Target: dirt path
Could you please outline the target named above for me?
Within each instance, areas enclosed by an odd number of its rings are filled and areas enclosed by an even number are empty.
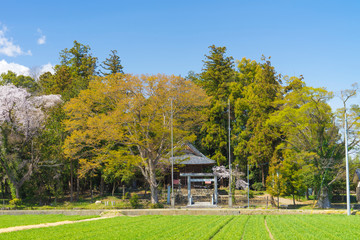
[[[267,229],[269,236],[271,240],[274,240],[274,238],[270,230],[267,225],[266,216],[264,219],[266,229]]]
[[[293,205],[293,200],[291,199],[284,198],[280,197],[279,199],[280,205]],[[312,202],[311,200],[304,202],[299,201],[295,200],[295,203],[298,204],[311,204]],[[272,197],[268,194],[265,194],[258,197],[266,197],[268,196],[270,202],[270,197]],[[275,202],[277,203],[277,197],[274,197]]]
[[[30,229],[47,227],[63,225],[67,224],[71,224],[81,222],[93,221],[110,218],[114,217],[116,216],[111,216],[109,217],[103,217],[87,219],[80,220],[74,221],[65,221],[50,223],[45,223],[41,224],[31,225],[18,226],[0,229],[0,233],[12,232],[17,231]]]

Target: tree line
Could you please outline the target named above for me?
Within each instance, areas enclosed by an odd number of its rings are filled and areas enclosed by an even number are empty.
[[[13,197],[43,202],[69,197],[71,201],[76,201],[83,190],[89,189],[92,197],[95,186],[103,196],[106,188],[111,189],[112,195],[120,184],[129,184],[134,177],[141,175],[151,190],[151,202],[158,203],[158,190],[169,168],[170,136],[170,127],[173,126],[175,146],[180,146],[182,142],[190,141],[207,156],[216,161],[218,166],[228,166],[228,148],[229,142],[227,131],[231,128],[231,154],[233,168],[244,173],[248,166],[251,170],[251,189],[266,190],[274,196],[285,195],[300,196],[307,195],[310,187],[317,197],[319,207],[329,207],[331,196],[335,188],[344,183],[344,138],[342,134],[344,109],[333,111],[327,102],[334,96],[324,88],[314,88],[306,85],[303,77],[280,75],[271,64],[271,59],[263,56],[260,62],[244,58],[235,62],[233,57],[226,55],[226,47],[211,46],[203,61],[203,68],[200,73],[191,72],[184,78],[173,75],[137,75],[126,73],[115,50],[100,65],[101,70],[97,69],[98,59],[92,55],[90,47],[75,41],[73,47],[60,52],[60,63],[54,67],[55,73],[46,72],[36,79],[9,72],[0,75],[0,163],[1,190],[3,198],[9,190]],[[347,112],[349,119],[349,149],[356,149],[358,143],[359,105],[353,105]],[[343,100],[357,91],[355,86],[351,91],[343,91]],[[228,122],[229,105],[233,108]],[[22,106],[31,106],[31,111]]]

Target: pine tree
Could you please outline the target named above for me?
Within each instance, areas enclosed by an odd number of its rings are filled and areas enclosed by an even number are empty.
[[[111,72],[108,73],[100,71],[102,74],[106,76],[112,74],[120,73],[124,73],[123,70],[123,66],[121,65],[121,61],[119,56],[117,55],[117,51],[115,50],[111,50],[111,52],[110,57],[103,61],[103,65],[101,64],[100,66],[104,69]]]

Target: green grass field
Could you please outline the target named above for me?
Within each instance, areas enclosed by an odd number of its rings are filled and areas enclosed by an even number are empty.
[[[6,228],[10,227],[26,225],[30,225],[44,223],[49,223],[62,221],[69,220],[73,221],[78,220],[98,217],[100,216],[70,216],[58,214],[56,215],[0,215],[0,228]]]
[[[274,239],[360,239],[360,216],[332,215],[252,215],[230,216],[197,216],[185,215],[183,216],[151,216],[129,217],[118,217],[88,222],[84,222],[45,228],[26,230],[16,232],[0,234],[0,239],[262,239],[271,239],[265,225],[265,220]]]

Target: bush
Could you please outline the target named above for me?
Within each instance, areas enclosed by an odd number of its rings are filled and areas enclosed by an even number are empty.
[[[254,192],[250,190],[249,193],[249,198],[254,198]]]
[[[148,206],[151,206],[149,207],[153,209],[160,208],[164,208],[164,205],[162,203],[158,203],[152,204],[152,203]]]
[[[128,192],[126,192],[124,197],[125,199],[129,199],[130,197],[130,193]]]
[[[133,208],[135,209],[140,207],[139,199],[137,194],[133,194],[131,198],[130,199],[130,203],[132,207]]]
[[[18,206],[22,204],[22,203],[21,199],[15,198],[9,201],[10,206],[11,205],[13,205]]]
[[[264,190],[264,187],[262,183],[261,182],[257,182],[257,183],[252,184],[252,188],[257,191],[261,191]]]

